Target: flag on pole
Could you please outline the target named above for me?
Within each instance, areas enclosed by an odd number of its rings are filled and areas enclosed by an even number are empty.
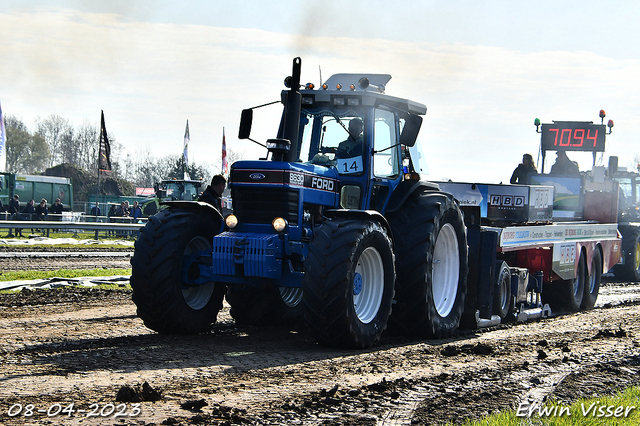
[[[183,152],[184,164],[184,171],[183,169],[184,180],[190,180],[190,177],[188,171],[188,147],[190,140],[188,120],[187,120],[185,133],[184,138]]]
[[[228,164],[226,147],[226,143],[224,127],[223,128],[222,149],[222,175],[227,177],[228,173]]]
[[[5,129],[4,118],[2,112],[1,105],[0,108],[0,172],[6,172],[6,134]]]
[[[104,113],[101,110],[101,121],[100,138],[99,157],[98,162],[99,172],[106,174],[111,174],[112,166],[111,168],[110,153],[110,146],[105,125]]]

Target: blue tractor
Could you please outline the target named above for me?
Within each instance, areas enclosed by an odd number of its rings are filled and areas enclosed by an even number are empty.
[[[277,137],[266,141],[267,158],[257,161],[238,161],[232,165],[229,179],[233,202],[233,214],[225,218],[207,203],[184,201],[166,202],[167,207],[150,218],[135,244],[131,282],[138,314],[146,326],[160,333],[198,333],[210,331],[226,297],[233,317],[239,324],[302,323],[320,343],[329,346],[363,348],[376,344],[386,327],[413,336],[442,338],[451,335],[459,325],[464,310],[468,267],[466,229],[459,206],[452,196],[439,190],[437,185],[419,180],[416,140],[426,109],[425,105],[384,94],[389,75],[337,74],[319,88],[300,85],[301,59],[294,58],[292,75],[285,80],[286,89],[280,94],[284,109]],[[253,109],[243,110],[238,138],[250,138]]]

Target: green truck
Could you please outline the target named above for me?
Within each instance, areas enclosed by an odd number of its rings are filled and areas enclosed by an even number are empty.
[[[0,199],[5,207],[8,207],[9,200],[17,194],[20,200],[21,206],[24,206],[30,199],[34,199],[37,205],[44,197],[50,207],[58,197],[64,206],[64,210],[71,210],[73,205],[73,189],[71,179],[63,177],[59,177],[19,174],[4,172],[0,174]]]

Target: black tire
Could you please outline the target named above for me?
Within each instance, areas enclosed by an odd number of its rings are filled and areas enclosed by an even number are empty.
[[[304,321],[311,334],[322,344],[335,347],[366,348],[377,342],[385,328],[391,310],[394,293],[395,274],[394,257],[391,241],[385,229],[379,223],[356,220],[333,219],[325,222],[314,230],[314,238],[309,247],[309,255],[305,262],[305,275],[303,279],[303,307]]]
[[[451,195],[438,192],[424,192],[413,194],[398,211],[390,214],[388,219],[392,229],[396,249],[398,278],[396,288],[396,302],[390,324],[394,332],[429,338],[443,338],[451,336],[458,327],[463,313],[467,286],[468,260],[468,250],[462,213]]]
[[[505,261],[496,261],[495,280],[493,303],[493,315],[498,315],[503,322],[511,318],[515,308],[515,296],[512,295],[511,288],[511,272],[509,267]]]
[[[227,293],[227,301],[231,307],[230,314],[238,325],[290,325],[293,329],[302,323],[302,288],[269,287],[261,288],[239,289],[230,287]]]
[[[194,251],[205,250],[212,246],[212,240],[220,228],[220,219],[204,211],[168,208],[150,217],[148,223],[141,229],[135,245],[135,252],[131,260],[132,268],[131,285],[133,289],[133,300],[137,307],[137,314],[148,328],[164,334],[193,334],[210,331],[212,324],[216,322],[217,316],[222,307],[226,286],[213,282],[193,287],[184,286],[181,275],[183,256]]]
[[[616,277],[622,279],[635,282],[640,281],[640,229],[636,227],[627,226],[624,233],[622,241],[622,254],[624,257],[624,265],[616,265],[615,272]]]
[[[586,283],[588,277],[586,263],[586,257],[584,251],[581,251],[576,278],[572,279],[560,280],[549,283],[544,283],[543,288],[542,297],[543,303],[548,303],[553,312],[575,312],[579,311],[581,306],[584,295]]]
[[[592,309],[595,305],[599,292],[601,281],[603,268],[602,255],[599,247],[596,247],[594,251],[591,263],[591,273],[588,274],[585,284],[583,299],[582,300],[581,309]]]

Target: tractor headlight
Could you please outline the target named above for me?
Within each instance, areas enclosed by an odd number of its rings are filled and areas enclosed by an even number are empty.
[[[280,217],[276,217],[272,222],[272,225],[275,230],[279,233],[283,231],[286,227],[287,223],[285,219]]]
[[[237,226],[238,222],[238,220],[236,216],[232,214],[228,216],[227,216],[225,220],[225,222],[228,228],[231,229],[235,228]]]

